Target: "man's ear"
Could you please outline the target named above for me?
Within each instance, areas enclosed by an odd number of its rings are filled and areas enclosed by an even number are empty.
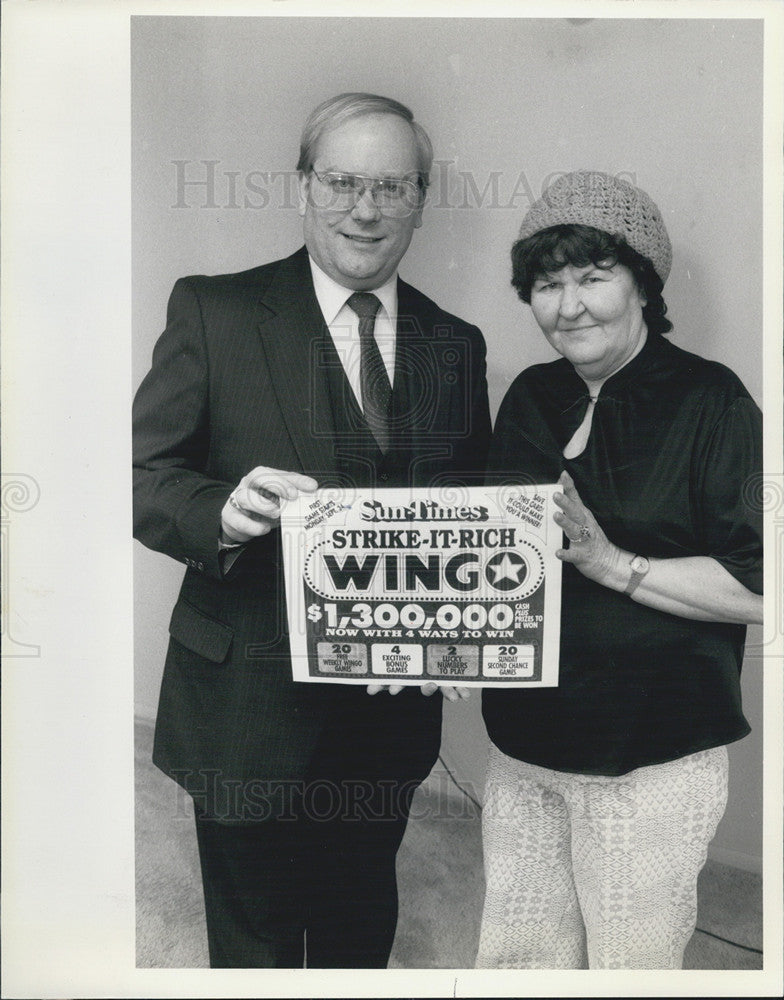
[[[421,228],[423,221],[423,214],[427,199],[427,193],[426,189],[420,192],[419,205],[414,214],[414,228]]]
[[[300,170],[298,173],[298,214],[304,217],[308,203],[310,180],[309,174]]]
[[[414,228],[421,228],[423,221],[423,213],[427,200],[427,188],[420,189],[419,205],[414,214]]]

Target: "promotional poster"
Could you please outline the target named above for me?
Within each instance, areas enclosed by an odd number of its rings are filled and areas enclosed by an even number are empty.
[[[540,687],[558,685],[561,564],[555,555],[563,536],[552,520],[554,485],[516,485],[497,488],[476,487],[459,491],[412,491],[401,489],[358,491],[346,498],[326,489],[286,505],[282,520],[293,677],[300,681],[365,684],[370,683]]]

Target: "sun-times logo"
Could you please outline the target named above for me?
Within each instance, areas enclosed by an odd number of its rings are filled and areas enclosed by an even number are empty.
[[[363,520],[373,522],[407,522],[422,521],[429,522],[464,521],[481,522],[489,520],[489,510],[481,505],[472,506],[464,505],[446,506],[431,500],[417,500],[403,506],[384,505],[379,501],[364,501],[361,506],[360,515]]]

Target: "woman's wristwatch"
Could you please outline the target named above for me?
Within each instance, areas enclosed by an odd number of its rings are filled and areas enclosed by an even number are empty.
[[[630,562],[631,576],[623,594],[631,596],[650,569],[650,564],[648,559],[641,555],[634,555]]]

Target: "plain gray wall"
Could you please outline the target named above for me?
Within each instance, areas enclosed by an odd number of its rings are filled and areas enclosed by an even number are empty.
[[[753,20],[257,18],[137,17],[132,18],[134,386],[142,379],[164,320],[168,292],[181,274],[236,271],[285,255],[301,245],[301,223],[285,185],[292,181],[301,124],[317,102],[345,90],[368,90],[402,99],[429,131],[436,151],[433,196],[400,273],[449,310],[481,326],[487,338],[490,394],[493,413],[518,370],[554,356],[509,283],[509,250],[525,210],[553,173],[584,167],[622,174],[649,192],[663,212],[674,247],[673,271],[665,289],[676,344],[731,366],[760,403],[762,394],[762,22]],[[754,732],[731,750],[731,798],[712,852],[720,860],[757,867],[762,845],[762,630],[751,630],[743,683],[745,708]],[[170,614],[184,567],[136,545],[136,703],[139,716],[154,717]],[[459,778],[481,796],[485,739],[476,691],[469,704],[447,709],[443,754]],[[178,184],[179,179],[203,180],[212,172],[215,190]],[[259,172],[289,172],[265,185]]]

